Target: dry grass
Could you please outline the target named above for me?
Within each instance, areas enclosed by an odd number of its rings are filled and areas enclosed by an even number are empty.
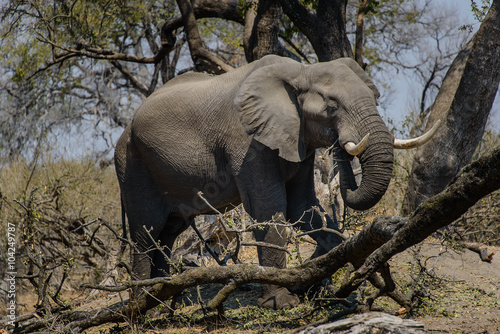
[[[13,201],[16,200],[25,203],[29,198],[30,194],[34,191],[34,200],[43,203],[51,201],[55,204],[54,209],[62,213],[68,218],[75,219],[94,217],[99,217],[112,222],[119,222],[120,218],[119,189],[113,167],[101,168],[91,161],[74,162],[70,161],[54,161],[48,160],[33,167],[22,161],[14,162],[0,170],[0,191],[2,195],[2,201],[0,221],[9,221],[13,222],[20,221],[24,215],[22,207]]]
[[[18,314],[29,312],[55,303],[63,307],[71,299],[86,295],[79,287],[83,281],[95,283],[104,278],[111,269],[108,265],[112,256],[117,254],[119,247],[117,240],[108,229],[99,227],[99,221],[84,227],[82,226],[99,218],[110,223],[116,230],[120,231],[120,211],[118,187],[113,168],[100,168],[90,161],[77,162],[67,161],[51,161],[50,159],[34,166],[21,161],[14,162],[0,170],[0,235],[6,235],[7,226],[15,225],[16,247],[16,269],[19,276],[32,276],[28,279],[17,279],[16,284]],[[2,244],[1,262],[6,263],[6,245]],[[56,297],[51,300],[42,300],[43,293]],[[4,278],[6,269],[3,265],[0,274]],[[1,282],[4,290],[5,280]],[[6,298],[2,292],[2,299]]]

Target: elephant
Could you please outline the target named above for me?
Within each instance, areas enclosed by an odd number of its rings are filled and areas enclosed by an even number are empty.
[[[307,66],[288,58],[270,55],[217,77],[201,73],[187,73],[174,78],[145,99],[117,142],[114,159],[121,195],[122,207],[128,221],[130,238],[136,246],[132,253],[132,272],[140,279],[164,276],[168,271],[168,261],[160,251],[154,249],[154,240],[160,240],[169,256],[176,238],[193,223],[197,215],[213,213],[213,208],[224,210],[242,203],[246,212],[258,222],[268,221],[278,212],[305,231],[322,227],[322,216],[309,208],[319,205],[314,190],[313,168],[316,148],[334,147],[340,161],[342,194],[346,205],[357,210],[366,210],[375,205],[385,193],[392,175],[394,139],[377,110],[378,90],[360,66],[349,57]],[[259,306],[275,308],[292,307],[298,303],[298,297],[284,288],[263,284]],[[275,248],[258,247],[259,265],[282,268],[286,267],[286,253]],[[342,242],[339,236],[325,232],[315,232],[310,235],[318,242],[313,257],[324,254]],[[284,229],[279,226],[253,231],[256,241],[285,246]],[[359,186],[353,184],[348,162],[354,156],[358,157],[362,167],[362,180]],[[326,215],[328,228],[339,230],[336,222]],[[207,203],[198,197],[198,191],[203,191]]]

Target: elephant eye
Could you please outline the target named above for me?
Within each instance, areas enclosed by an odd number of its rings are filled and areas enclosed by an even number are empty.
[[[337,101],[332,100],[328,100],[326,106],[327,112],[329,116],[333,115],[338,109],[338,105]]]

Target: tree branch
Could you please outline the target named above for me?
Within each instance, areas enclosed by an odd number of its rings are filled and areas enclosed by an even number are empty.
[[[177,0],[177,3],[183,17],[184,29],[186,35],[191,56],[195,66],[196,70],[201,72],[205,71],[216,74],[221,74],[232,70],[233,68],[225,63],[222,59],[214,55],[204,47],[198,28],[192,6],[189,0]]]
[[[111,61],[111,64],[120,71],[125,78],[129,80],[133,87],[135,88],[145,96],[149,96],[148,91],[149,91],[147,87],[139,81],[137,79],[129,70],[117,61]]]
[[[211,0],[198,0],[191,3],[194,15],[197,19],[204,18],[222,18],[242,24],[244,23],[244,19],[242,15],[243,10],[239,5],[239,0],[219,0],[215,1]],[[165,23],[162,28],[162,33],[169,34],[175,30],[184,26],[183,16],[181,15],[170,18]]]

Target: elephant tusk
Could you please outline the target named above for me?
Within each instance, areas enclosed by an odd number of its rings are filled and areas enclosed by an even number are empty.
[[[429,141],[435,134],[441,123],[441,120],[438,120],[432,127],[429,131],[422,135],[416,138],[404,140],[395,138],[394,140],[393,147],[396,149],[409,149],[418,147],[423,145]]]
[[[369,134],[368,134],[363,137],[363,139],[357,144],[356,144],[352,142],[347,142],[344,146],[345,151],[350,154],[350,155],[355,156],[363,152],[366,147],[368,140]]]

